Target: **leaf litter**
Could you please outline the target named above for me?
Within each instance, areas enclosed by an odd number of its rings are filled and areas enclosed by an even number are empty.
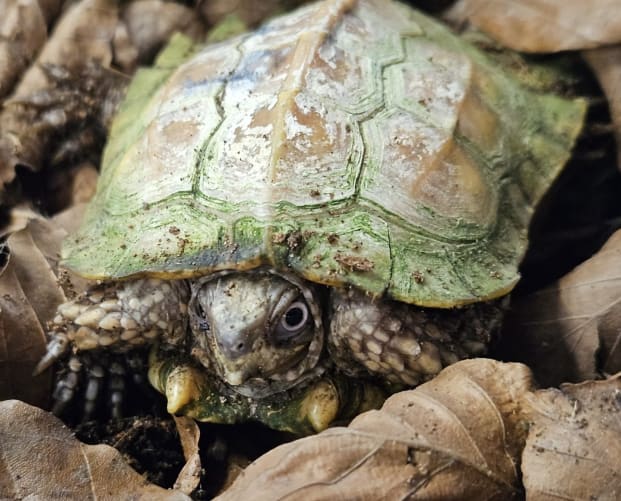
[[[555,386],[563,382],[577,382],[621,371],[621,231],[617,231],[597,254],[551,286],[515,301],[505,323],[506,327],[503,333],[504,352],[513,353],[513,359],[527,363],[533,371],[538,382],[544,386]]]
[[[543,472],[560,483],[554,488],[571,498],[581,491],[561,490],[585,472],[563,462],[551,464],[529,456],[543,447],[536,440],[548,432],[544,417],[557,415],[555,432],[548,435],[545,450],[562,452],[568,434],[582,442],[574,463],[587,464],[580,457],[596,457],[599,445],[618,441],[618,415],[618,377],[605,381],[584,383],[581,391],[565,385],[559,390],[535,390],[528,371],[521,365],[475,360],[463,375],[458,363],[443,376],[416,389],[391,397],[381,410],[361,415],[347,428],[338,428],[275,449],[250,466],[223,496],[268,494],[287,496],[291,491],[315,499],[336,492],[349,497],[356,493],[363,499],[376,499],[379,494],[423,496],[432,493],[441,498],[520,495],[520,453],[524,449],[522,474],[528,498],[545,499]],[[521,310],[531,324],[518,323],[518,337],[540,355],[530,362],[539,381],[548,384],[592,378],[619,370],[619,310],[612,296],[616,293],[619,245],[617,236],[599,254],[552,287],[539,313],[534,303]],[[618,139],[620,122],[618,20],[607,14],[621,7],[621,2],[606,0],[592,3],[556,2],[542,0],[489,2],[458,1],[451,18],[462,23],[468,20],[507,44],[526,44],[523,50],[548,51],[590,49],[584,56],[598,75],[610,103]],[[34,258],[27,257],[32,251],[14,251],[0,279],[11,304],[1,303],[0,348],[0,392],[14,392],[22,377],[14,377],[6,390],[4,374],[15,375],[5,363],[27,366],[44,343],[42,322],[62,292],[50,283],[50,301],[38,302],[28,259],[47,278],[55,268],[58,254],[40,250],[42,236],[31,228],[44,223],[28,215],[35,222],[11,231],[19,235],[9,242],[10,249],[34,248]],[[40,169],[48,135],[56,130],[43,119],[43,135],[34,134],[35,145],[30,147],[26,124],[32,117],[13,118],[24,103],[49,96],[49,71],[40,63],[21,82],[1,116],[4,133],[9,123],[27,147],[16,148],[13,142],[0,158],[0,177],[4,183],[13,181],[16,164]],[[129,72],[142,60],[140,52],[152,52],[158,43],[139,42],[140,29],[131,28],[132,22],[123,23],[115,2],[87,0],[78,3],[79,8],[100,8],[115,19],[98,39],[87,30],[82,38],[74,36],[80,29],[72,28],[64,36],[74,54],[79,54],[75,44],[87,43],[102,65]],[[36,38],[13,37],[17,48],[0,45],[0,62],[4,54],[21,54],[15,61],[25,67],[47,39],[39,22]],[[196,432],[180,424],[188,433],[186,440],[187,478],[179,480],[184,492],[197,483]],[[597,492],[595,478],[600,470],[606,480],[599,485],[616,487],[618,478],[608,472],[618,470],[618,454],[606,457],[613,470],[591,469],[582,488],[585,493]],[[604,426],[613,431],[608,435],[580,435],[575,419],[567,419],[569,408],[588,414],[589,429]],[[17,64],[0,83],[2,91],[14,87],[20,70]],[[57,6],[50,0],[39,15],[49,25]],[[607,383],[607,401],[584,396]],[[54,471],[37,470],[39,484],[53,483]],[[140,494],[141,486],[128,482],[118,495]],[[25,393],[24,400],[46,399],[41,383],[25,385],[39,389],[38,396]],[[26,341],[6,338],[22,329],[33,336]],[[3,461],[14,461],[19,452],[3,448]],[[0,428],[11,417],[25,421],[21,414],[2,413]],[[176,6],[168,8],[188,26],[193,26]],[[512,370],[511,384],[489,387],[486,380],[505,382]],[[412,408],[421,409],[428,420],[413,418]],[[131,8],[139,11],[151,2],[135,2]],[[116,464],[117,459],[104,455],[101,463]],[[89,199],[88,182],[86,191],[72,200]],[[588,306],[589,295],[602,301],[594,306]],[[39,486],[32,484],[22,492],[33,494]],[[29,407],[25,413],[42,417],[38,410]],[[93,177],[87,162],[83,177]],[[57,57],[48,68],[65,61]],[[549,344],[558,348],[556,352],[547,351]],[[68,157],[57,154],[58,164]],[[557,370],[567,361],[568,369]],[[529,337],[532,326],[538,333]],[[5,485],[0,477],[0,494]],[[597,272],[604,279],[592,279]]]

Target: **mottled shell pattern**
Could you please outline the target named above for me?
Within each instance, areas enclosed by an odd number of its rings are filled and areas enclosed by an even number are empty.
[[[331,285],[351,284],[369,292],[424,306],[447,307],[503,296],[519,279],[517,268],[527,245],[527,228],[535,205],[566,162],[583,120],[584,102],[564,99],[528,88],[513,74],[433,20],[401,4],[385,0],[325,0],[273,20],[258,30],[198,51],[179,38],[160,57],[155,68],[139,72],[113,126],[96,195],[78,232],[65,245],[65,264],[84,276],[100,279],[151,276],[177,278],[198,276],[224,269],[250,269],[264,265],[298,274],[310,281]]]

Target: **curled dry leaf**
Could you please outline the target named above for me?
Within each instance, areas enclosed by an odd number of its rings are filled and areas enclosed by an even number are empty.
[[[617,14],[621,8],[621,2],[617,0],[594,0],[587,2],[580,0],[563,1],[553,0],[458,0],[455,5],[445,13],[445,18],[452,22],[461,23],[468,21],[507,47],[523,52],[552,52],[592,48],[621,42],[621,16]]]
[[[597,254],[580,265],[552,286],[515,301],[506,320],[502,340],[504,352],[509,353],[513,359],[529,364],[541,386],[555,386],[565,381],[575,382],[596,377],[600,372],[611,373],[621,370],[621,231],[617,231]]]
[[[125,71],[134,71],[136,62],[147,63],[155,57],[157,53],[171,36],[176,32],[181,32],[196,41],[202,40],[206,29],[193,9],[175,2],[158,0],[144,0],[128,3],[122,12],[123,26],[127,31],[128,36],[136,53],[136,59],[131,66],[122,66]]]
[[[621,44],[616,46],[604,47],[583,52],[584,57],[596,75],[606,95],[610,108],[610,112],[615,132],[617,144],[617,166],[621,170]]]
[[[559,389],[542,390],[525,396],[524,408],[531,422],[531,426],[522,460],[523,481],[528,499],[544,500],[577,499],[616,500],[621,499],[621,374],[604,381],[590,381],[575,385],[565,384]]]
[[[247,468],[227,491],[219,497],[220,501],[249,498],[258,499],[483,499],[509,499],[518,492],[517,465],[525,438],[525,429],[519,402],[523,395],[533,388],[529,370],[521,364],[507,364],[485,359],[463,361],[448,367],[434,379],[413,390],[396,394],[387,400],[381,410],[363,413],[346,428],[333,428],[314,436],[283,445],[265,454]]]
[[[212,0],[201,3],[202,14],[211,26],[221,23],[228,16],[236,16],[246,27],[253,27],[264,21],[269,17],[275,15],[279,12],[292,9],[297,5],[304,3],[304,0],[265,0],[258,2],[255,0]]]
[[[111,43],[118,20],[118,9],[114,0],[82,0],[72,6],[65,12],[56,26],[52,35],[37,58],[36,64],[32,65],[22,79],[11,99],[21,99],[45,88],[47,81],[47,76],[41,67],[46,64],[59,65],[70,70],[83,67],[87,60],[96,61],[104,67],[109,67],[113,58]]]
[[[155,0],[132,2],[122,6],[115,0],[83,0],[72,5],[64,14],[34,63],[23,76],[0,115],[0,184],[7,184],[15,178],[15,166],[21,165],[36,171],[44,166],[65,164],[75,160],[88,159],[96,163],[105,139],[103,135],[108,126],[129,81],[129,73],[133,72],[139,63],[149,64],[151,59],[174,31],[181,31],[197,40],[203,36],[204,28],[191,9],[173,2]],[[128,74],[118,73],[117,68],[121,69]]]
[[[61,242],[67,233],[65,228],[28,210],[13,209],[11,223],[0,236],[7,236],[8,262],[0,274],[0,399],[17,398],[41,406],[46,406],[50,391],[50,373],[45,373],[33,379],[32,371],[45,351],[46,340],[44,334],[46,322],[52,318],[59,303],[65,301],[65,293],[58,283],[57,276]],[[63,215],[65,225],[71,225],[84,211],[78,208]]]
[[[5,184],[14,179],[16,165],[23,165],[38,171],[46,161],[67,146],[55,144],[50,154],[52,142],[59,142],[63,135],[63,128],[69,129],[71,124],[86,123],[89,117],[92,121],[99,111],[105,111],[100,103],[107,98],[106,93],[90,90],[99,85],[93,82],[115,80],[100,68],[108,68],[113,58],[111,41],[118,21],[117,3],[112,0],[83,0],[67,10],[57,25],[53,34],[44,46],[36,60],[24,75],[0,114],[0,181]],[[83,137],[85,127],[75,127]],[[89,69],[95,62],[99,71]]]
[[[55,269],[59,255],[60,241],[64,234],[42,218],[30,212],[15,210],[7,244],[9,252],[8,262],[0,276],[0,399],[11,398],[18,398],[31,403],[44,406],[47,402],[50,386],[49,373],[32,378],[32,371],[45,351],[46,340],[44,334],[44,323],[51,318],[57,305],[64,300],[63,292],[56,282]]]
[[[93,162],[86,160],[78,163],[64,162],[63,168],[46,172],[43,176],[43,180],[46,187],[45,191],[41,196],[41,205],[46,208],[47,212],[56,213],[60,210],[78,204],[89,202],[95,193],[98,176],[98,171]]]
[[[201,462],[199,452],[199,448],[200,430],[197,424],[193,419],[183,416],[173,416],[179,435],[186,463],[180,472],[175,482],[174,488],[188,495],[195,490],[200,481],[201,475]]]
[[[0,0],[0,11],[2,15],[0,22],[0,98],[7,96],[22,73],[32,61],[47,38],[47,26],[57,13],[60,7],[61,1],[57,0],[40,1],[34,0]]]
[[[169,491],[149,483],[140,475],[129,467],[114,448],[104,445],[85,445],[74,438],[70,430],[63,425],[61,421],[46,412],[18,401],[0,402],[0,442],[2,446],[0,453],[0,499],[116,499],[185,500],[189,498],[179,491]]]

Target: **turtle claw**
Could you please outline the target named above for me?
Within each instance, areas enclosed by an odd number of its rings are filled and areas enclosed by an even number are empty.
[[[52,411],[55,415],[67,420],[72,423],[83,422],[102,417],[117,420],[123,418],[126,410],[127,394],[130,388],[144,390],[145,375],[136,374],[132,371],[145,367],[144,362],[137,362],[138,354],[128,360],[125,355],[119,355],[112,357],[98,354],[97,360],[88,353],[77,353],[64,362],[53,390],[53,397]]]
[[[67,371],[56,383],[52,397],[53,401],[52,413],[57,416],[61,416],[69,405],[73,400],[80,382],[80,373],[82,365],[77,357],[71,357],[67,366]]]
[[[122,412],[126,388],[124,380],[126,373],[125,368],[120,362],[113,362],[110,367],[109,374],[110,374],[108,390],[109,394],[109,406],[112,419],[121,419],[124,413]]]
[[[104,369],[101,365],[97,364],[87,369],[87,383],[84,395],[84,406],[82,418],[83,423],[91,419],[97,407],[103,384],[106,373]]]
[[[52,339],[47,345],[45,354],[38,363],[33,372],[33,376],[36,376],[42,373],[50,367],[57,361],[62,358],[69,348],[70,343],[66,335],[59,333],[54,333]]]

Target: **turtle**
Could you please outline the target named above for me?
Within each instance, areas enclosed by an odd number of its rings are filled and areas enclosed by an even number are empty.
[[[584,120],[586,105],[582,98],[560,95],[556,69],[535,70],[472,44],[440,22],[404,4],[387,0],[324,0],[272,19],[255,31],[202,47],[176,35],[151,68],[138,70],[112,126],[96,191],[79,230],[64,242],[63,266],[97,283],[72,300],[60,305],[49,329],[50,341],[39,371],[72,352],[74,363],[55,388],[61,402],[74,399],[84,366],[110,354],[127,357],[141,349],[148,353],[148,379],[166,397],[168,411],[222,424],[256,419],[274,428],[302,434],[316,432],[378,405],[392,392],[420,384],[459,359],[484,355],[501,322],[505,299],[520,278],[519,265],[527,248],[529,224],[536,206],[568,161]]]

